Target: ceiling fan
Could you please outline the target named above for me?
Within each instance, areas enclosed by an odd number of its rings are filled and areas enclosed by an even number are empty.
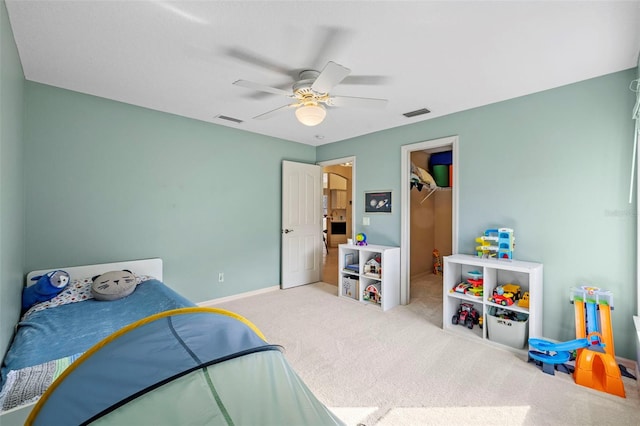
[[[266,119],[287,110],[295,108],[295,115],[299,122],[308,126],[314,126],[319,124],[325,119],[327,112],[325,106],[336,107],[384,107],[388,100],[371,98],[336,96],[332,96],[329,92],[350,74],[351,70],[330,60],[325,66],[321,72],[314,70],[304,70],[299,73],[299,79],[292,86],[291,92],[244,80],[238,80],[233,83],[234,85],[283,96],[290,98],[293,102],[252,118],[255,119]]]

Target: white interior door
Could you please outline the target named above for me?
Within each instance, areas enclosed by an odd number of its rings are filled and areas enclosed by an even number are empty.
[[[320,166],[288,161],[283,161],[282,174],[282,247],[281,259],[282,265],[282,280],[281,285],[283,289],[320,281],[322,248],[322,170]]]

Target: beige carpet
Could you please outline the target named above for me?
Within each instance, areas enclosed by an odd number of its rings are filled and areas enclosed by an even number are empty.
[[[428,291],[412,290],[412,303],[383,312],[377,308],[336,296],[337,287],[323,282],[286,290],[275,291],[222,303],[215,306],[234,311],[246,317],[260,328],[270,342],[284,346],[286,358],[317,397],[349,425],[455,425],[470,424],[493,425],[640,425],[640,399],[636,381],[624,378],[627,395],[625,399],[576,385],[571,376],[561,373],[551,376],[543,373],[523,357],[487,344],[446,333],[441,328],[441,310],[431,302],[438,299],[438,288],[430,295]]]

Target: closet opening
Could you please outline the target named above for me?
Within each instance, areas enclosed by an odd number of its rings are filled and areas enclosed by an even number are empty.
[[[442,257],[457,253],[457,137],[451,137],[409,145],[402,147],[402,207],[403,205],[401,247],[402,253],[401,276],[401,303],[419,303],[424,305],[429,320],[438,326],[442,326]]]

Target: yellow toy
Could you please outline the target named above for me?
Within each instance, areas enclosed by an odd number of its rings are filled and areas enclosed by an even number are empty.
[[[521,299],[522,295],[521,288],[519,285],[515,284],[508,283],[503,285],[502,285],[504,292],[512,293],[514,296],[514,301]]]

